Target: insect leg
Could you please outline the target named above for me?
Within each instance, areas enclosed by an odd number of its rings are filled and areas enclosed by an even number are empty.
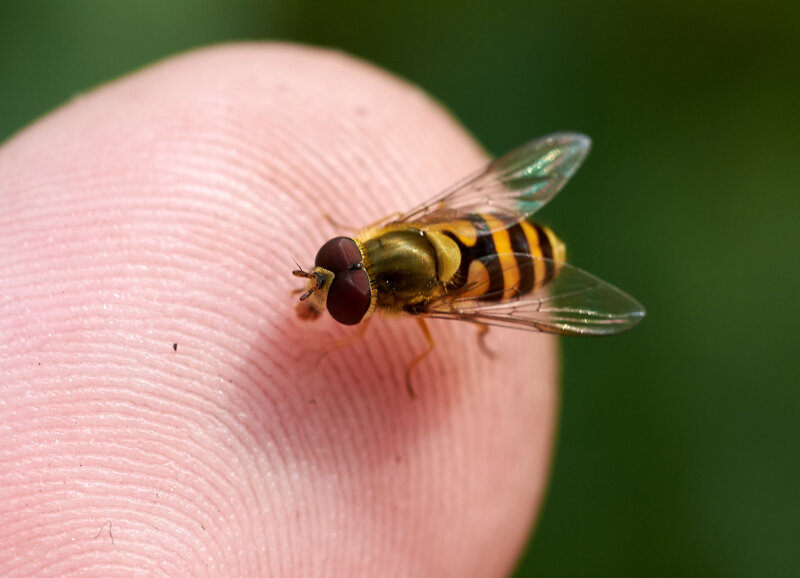
[[[354,233],[359,232],[357,228],[350,225],[345,224],[338,221],[328,213],[323,213],[323,218],[335,228],[338,229],[343,229]]]
[[[491,359],[495,358],[495,352],[490,349],[486,343],[486,337],[490,329],[489,325],[481,323],[477,323],[477,335],[479,346],[484,355]]]
[[[318,367],[321,362],[327,355],[336,350],[353,344],[360,341],[364,338],[366,331],[369,326],[372,317],[368,317],[359,324],[358,331],[347,337],[330,342],[323,350],[317,359],[316,366]]]
[[[435,343],[429,330],[423,318],[419,317],[416,319],[422,331],[427,343],[428,349],[411,360],[406,369],[406,384],[407,390],[411,398],[415,398],[415,393],[411,384],[411,373],[414,367],[426,357],[434,349]]]
[[[389,215],[369,224],[361,229],[364,230],[371,229],[376,227],[384,223],[391,222],[402,216],[402,212],[397,211]]]
[[[370,229],[374,228],[381,224],[392,221],[402,216],[402,212],[395,212],[363,227],[357,228],[347,225],[336,220],[328,213],[323,213],[323,218],[335,227],[335,228],[348,230],[353,233],[357,233],[358,231]]]

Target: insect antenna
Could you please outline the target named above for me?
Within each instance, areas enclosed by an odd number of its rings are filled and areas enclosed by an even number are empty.
[[[292,272],[293,276],[307,278],[311,276],[311,274],[307,273],[298,263],[293,257],[292,260],[293,261],[297,268],[297,269]]]
[[[319,273],[314,271],[310,272],[306,272],[297,262],[296,260],[292,259],[298,268],[292,272],[293,276],[315,280],[315,285],[306,290],[300,297],[300,301],[304,301],[308,299],[315,290],[320,289],[323,285],[323,278]]]

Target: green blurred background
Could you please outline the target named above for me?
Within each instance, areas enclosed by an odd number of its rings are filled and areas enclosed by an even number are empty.
[[[586,165],[543,217],[567,240],[573,262],[628,290],[648,307],[648,319],[632,333],[610,340],[564,340],[563,401],[557,454],[549,494],[518,576],[800,576],[800,353],[798,349],[800,242],[800,15],[792,2],[734,3],[722,0],[657,2],[431,1],[414,0],[392,4],[361,0],[334,3],[185,0],[121,2],[29,0],[0,6],[0,139],[5,139],[43,113],[99,83],[190,47],[235,39],[283,39],[337,47],[377,63],[417,83],[448,106],[490,151],[498,154],[533,137],[555,130],[580,130],[592,136],[596,145]]]

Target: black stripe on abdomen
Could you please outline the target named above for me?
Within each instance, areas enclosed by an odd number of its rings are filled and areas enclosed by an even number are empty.
[[[553,249],[549,237],[544,229],[538,225],[531,223],[537,232],[538,242],[542,255],[545,260],[545,278],[539,281],[542,283],[548,282],[554,277],[555,269],[553,259]]]
[[[515,254],[518,269],[520,277],[518,289],[519,294],[523,295],[529,293],[534,287],[535,276],[534,265],[530,255],[531,251],[527,236],[521,224],[515,223],[507,229],[512,249]]]
[[[500,301],[504,295],[504,279],[500,262],[497,256],[493,237],[485,220],[478,214],[471,214],[466,218],[472,223],[476,230],[476,242],[470,246],[466,245],[457,235],[448,231],[444,233],[454,240],[459,247],[461,254],[461,260],[454,284],[457,288],[463,287],[468,282],[469,268],[473,261],[480,260],[487,270],[489,281],[489,286],[483,295],[477,296],[476,299],[488,301]]]

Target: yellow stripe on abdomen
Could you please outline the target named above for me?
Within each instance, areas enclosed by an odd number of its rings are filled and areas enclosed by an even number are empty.
[[[441,235],[445,235],[457,243],[461,258],[457,271],[450,277],[446,276],[449,287],[463,289],[458,297],[469,297],[491,301],[508,301],[528,293],[550,281],[558,271],[558,262],[563,262],[565,257],[564,245],[549,228],[526,221],[510,221],[502,216],[489,213],[472,214],[467,218],[436,225],[430,229]]]

